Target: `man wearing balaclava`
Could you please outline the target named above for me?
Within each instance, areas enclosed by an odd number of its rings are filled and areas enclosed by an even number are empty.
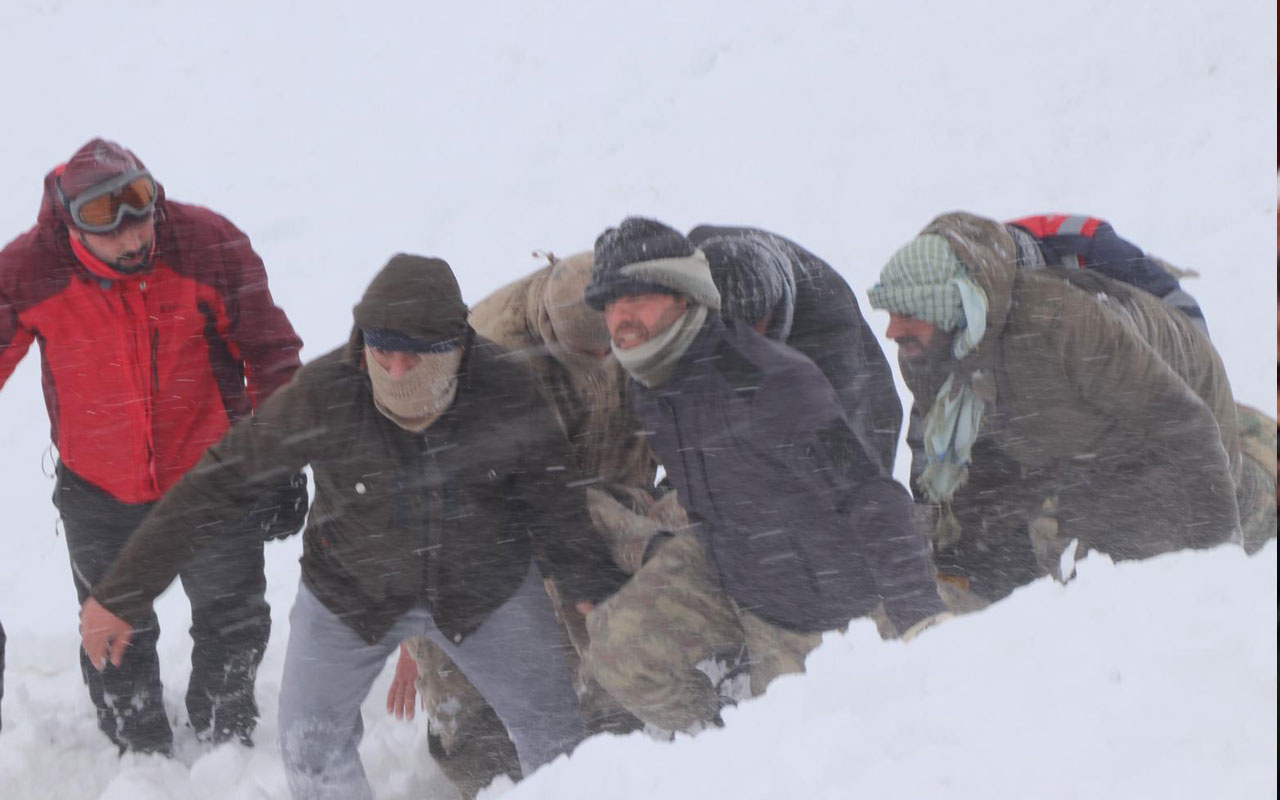
[[[925,542],[913,529],[909,495],[883,472],[854,436],[829,382],[810,360],[744,324],[719,317],[720,297],[704,254],[679,232],[654,220],[630,217],[597,238],[587,303],[604,311],[615,356],[630,376],[636,416],[688,515],[690,526],[663,537],[648,560],[615,596],[588,611],[588,664],[594,677],[631,713],[660,729],[689,730],[717,722],[724,695],[734,695],[736,679],[747,678],[750,692],[759,694],[779,674],[803,671],[804,658],[826,632],[870,611],[882,601],[895,629],[913,633],[944,612],[930,570]]]
[[[610,351],[609,333],[601,313],[585,304],[584,292],[591,278],[592,254],[586,251],[560,260],[549,255],[549,264],[491,294],[472,308],[468,321],[481,336],[528,359],[549,406],[572,447],[578,468],[588,483],[586,491],[595,534],[604,538],[618,567],[630,575],[641,566],[648,543],[662,531],[687,525],[672,491],[657,499],[654,494],[655,460],[626,401],[627,377]],[[517,755],[500,720],[438,645],[423,637],[406,641],[388,697],[388,709],[399,716],[413,717],[417,692],[430,720],[430,753],[464,798],[472,797],[500,773],[519,779]],[[586,676],[580,677],[582,703],[591,730],[625,731],[636,723]],[[566,653],[571,657],[587,643],[581,617],[572,606],[560,608],[575,648]]]
[[[570,603],[602,601],[622,580],[602,542],[584,533],[590,524],[573,455],[522,360],[475,336],[450,266],[440,260],[400,254],[378,273],[355,308],[350,342],[304,366],[249,422],[235,426],[148,516],[87,602],[81,619],[86,652],[99,668],[122,657],[135,627],[193,549],[217,533],[215,522],[247,504],[271,478],[311,466],[317,495],[304,534],[301,583],[292,615],[279,707],[280,750],[291,791],[296,798],[372,798],[358,754],[361,703],[391,653],[407,638],[424,635],[440,646],[490,704],[509,731],[525,774],[574,747],[586,735],[570,671],[561,653],[560,626],[542,583],[545,571]]]
[[[961,212],[939,217],[890,259],[869,295],[872,306],[891,313],[887,337],[897,341],[902,374],[923,417],[923,466],[914,479],[917,499],[931,509],[930,533],[939,573],[992,601],[1040,575],[1070,576],[1069,545],[1077,541],[1076,556],[1095,548],[1117,558],[1141,558],[1183,547],[1209,547],[1240,536],[1235,494],[1240,461],[1231,391],[1218,356],[1188,315],[1163,305],[1158,298],[1092,271],[1019,270],[1016,241],[1001,224]]]

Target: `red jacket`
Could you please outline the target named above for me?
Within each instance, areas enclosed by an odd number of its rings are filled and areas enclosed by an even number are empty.
[[[152,502],[164,494],[237,419],[248,414],[297,370],[301,343],[283,312],[273,303],[263,265],[246,236],[225,218],[205,208],[165,200],[162,188],[156,206],[155,252],[150,270],[129,277],[112,270],[72,238],[52,185],[56,170],[45,178],[45,195],[36,225],[0,251],[0,388],[34,341],[40,343],[45,401],[60,459],[70,470],[126,503]]]

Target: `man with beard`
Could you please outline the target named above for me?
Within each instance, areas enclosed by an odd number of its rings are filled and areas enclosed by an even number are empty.
[[[609,350],[609,334],[602,315],[586,305],[582,295],[591,278],[592,254],[588,252],[552,261],[534,273],[495,292],[472,308],[468,322],[481,336],[528,359],[547,404],[573,450],[576,466],[585,482],[593,532],[608,545],[615,564],[628,575],[638,570],[650,540],[661,530],[684,526],[683,514],[670,491],[659,501],[653,491],[656,464],[626,401],[626,376]],[[437,764],[465,798],[471,798],[499,774],[521,777],[515,750],[498,717],[440,647],[423,636],[405,641],[388,698],[388,710],[400,717],[413,717],[417,692],[432,724],[428,747]],[[588,676],[579,675],[579,686],[589,730],[623,732],[634,727],[634,719],[617,707]],[[582,617],[574,607],[557,604],[575,654],[587,644]],[[552,582],[548,584],[553,600],[560,594]]]
[[[237,420],[247,417],[297,370],[300,342],[283,312],[273,302],[263,264],[243,232],[209,209],[169,200],[140,159],[118,144],[95,138],[47,175],[37,225],[0,251],[0,387],[35,341],[40,346],[45,398],[58,457],[54,502],[61,515],[77,595],[82,604],[149,509]],[[181,569],[182,584],[191,603],[192,669],[185,702],[191,725],[202,740],[250,742],[258,714],[254,693],[255,676],[270,630],[269,608],[264,598],[263,537],[286,536],[300,529],[308,505],[305,477],[299,473],[262,486],[260,504],[229,524],[248,545],[212,543]],[[173,736],[164,706],[156,646],[159,623],[151,614],[136,620],[138,631],[127,659],[100,671],[81,653],[81,668],[103,732],[124,751],[169,753]]]
[[[572,455],[522,360],[474,334],[450,266],[441,260],[399,254],[378,273],[355,308],[350,342],[308,364],[251,419],[234,427],[148,516],[86,603],[81,618],[86,651],[98,666],[126,653],[133,629],[197,543],[217,536],[215,521],[235,515],[274,477],[311,465],[316,483],[315,508],[304,531],[303,577],[293,612],[280,698],[280,749],[291,791],[296,798],[348,800],[372,797],[357,750],[363,729],[359,707],[389,655],[408,637],[428,636],[458,665],[508,728],[525,774],[576,746],[586,732],[542,575],[555,579],[568,603],[601,601],[622,580],[597,537],[587,533],[589,521]]]
[[[958,212],[940,217],[891,258],[869,295],[873,307],[890,311],[887,335],[898,343],[903,375],[922,414],[924,466],[915,479],[918,497],[927,505],[937,568],[990,601],[1043,574],[1064,578],[1071,568],[1060,563],[1072,540],[1079,541],[1078,555],[1095,548],[1116,558],[1142,558],[1179,548],[1212,546],[1241,536],[1235,497],[1240,461],[1231,391],[1217,354],[1187,315],[1169,310],[1155,297],[1092,271],[1020,270],[1015,240],[1001,224]]]
[[[911,636],[944,612],[934,585],[924,540],[913,530],[910,499],[857,440],[829,382],[809,359],[740,323],[719,317],[720,297],[704,254],[677,231],[652,219],[630,218],[597,238],[587,303],[605,312],[614,354],[631,377],[635,413],[689,516],[690,526],[657,539],[646,562],[617,594],[598,607],[582,604],[591,640],[586,659],[592,675],[631,713],[660,729],[688,731],[719,720],[719,708],[742,677],[757,695],[779,674],[803,671],[804,658],[827,631],[844,625],[882,602],[895,629]],[[688,597],[702,604],[691,615]]]

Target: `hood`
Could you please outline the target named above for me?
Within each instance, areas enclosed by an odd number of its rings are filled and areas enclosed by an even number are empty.
[[[592,252],[587,251],[556,261],[547,269],[538,273],[528,286],[525,309],[529,331],[536,331],[553,356],[562,361],[569,361],[598,368],[603,360],[590,354],[610,351],[611,338],[602,312],[592,308],[585,302],[585,291],[591,280],[594,260]]]
[[[348,356],[356,365],[361,362],[364,344],[363,328],[391,330],[413,338],[431,342],[463,337],[469,329],[466,321],[468,313],[451,267],[442,259],[399,253],[392,257],[374,278],[353,310],[354,322],[348,348]]]
[[[936,217],[920,234],[935,234],[945,238],[969,270],[974,280],[987,296],[986,330],[983,337],[961,361],[975,365],[990,359],[994,344],[1001,336],[1010,312],[1013,288],[1017,272],[1016,264],[1017,248],[1013,239],[1001,223],[965,212],[953,212]]]

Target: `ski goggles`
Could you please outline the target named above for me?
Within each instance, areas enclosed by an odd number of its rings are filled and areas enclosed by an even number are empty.
[[[153,212],[157,194],[157,186],[147,170],[135,170],[116,177],[83,192],[67,203],[70,218],[77,229],[91,233],[108,233],[117,229],[127,215],[137,218],[145,217]]]

